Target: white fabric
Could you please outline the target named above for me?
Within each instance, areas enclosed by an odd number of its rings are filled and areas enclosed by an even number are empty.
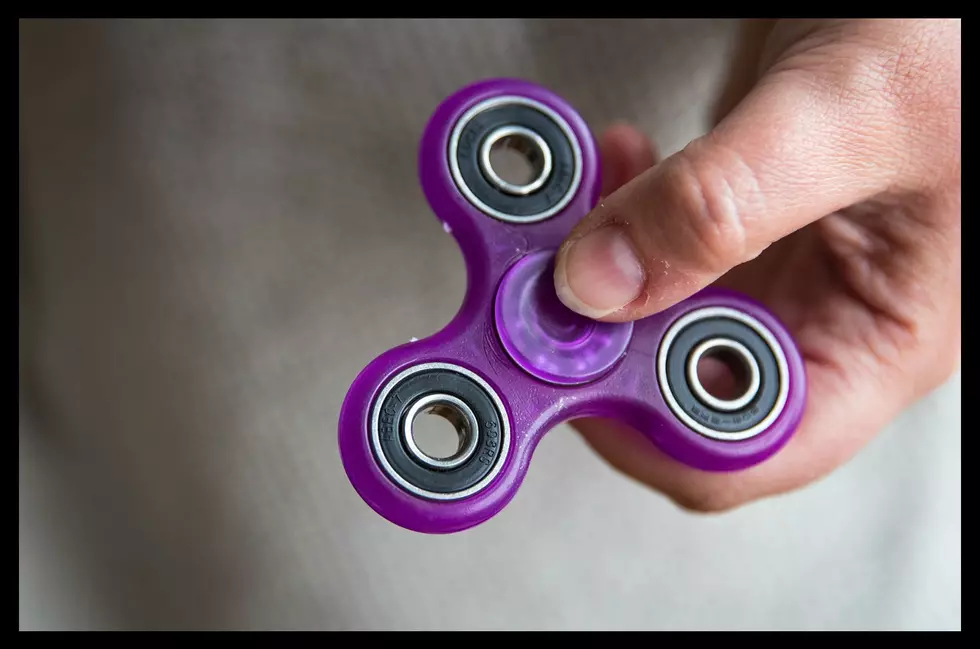
[[[339,405],[352,378],[377,352],[441,328],[457,310],[465,285],[461,255],[427,208],[416,178],[416,149],[424,121],[443,97],[474,79],[521,75],[564,94],[597,130],[617,118],[639,123],[669,154],[704,130],[733,45],[733,22],[717,21],[363,21],[201,21],[21,23],[20,627],[26,629],[958,629],[961,623],[960,378],[908,412],[847,467],[808,489],[716,517],[691,516],[611,470],[567,428],[556,430],[540,445],[527,480],[513,504],[491,522],[465,533],[437,538],[405,532],[376,516],[350,488],[339,460],[335,435]]]

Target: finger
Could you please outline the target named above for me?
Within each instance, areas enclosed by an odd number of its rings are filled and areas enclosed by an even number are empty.
[[[591,318],[618,321],[638,319],[664,309],[692,295],[738,264],[751,260],[773,242],[827,214],[877,194],[888,186],[902,162],[900,147],[882,147],[888,124],[861,102],[841,99],[839,91],[821,89],[808,74],[787,70],[768,75],[719,126],[678,153],[638,176],[604,199],[570,234],[558,255],[555,274],[556,291],[568,307]]]
[[[603,169],[602,197],[609,195],[631,180],[657,163],[659,156],[657,149],[650,139],[628,124],[616,124],[605,130],[598,140]]]

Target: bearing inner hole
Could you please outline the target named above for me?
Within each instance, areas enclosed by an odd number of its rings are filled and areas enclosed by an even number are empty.
[[[718,348],[705,353],[699,360],[697,370],[699,381],[706,391],[717,399],[725,401],[733,401],[744,395],[749,390],[749,370],[744,361],[740,356],[730,350]]]
[[[713,338],[702,342],[695,347],[688,359],[688,382],[695,397],[709,407],[725,411],[734,411],[747,406],[757,395],[761,386],[761,373],[758,362],[749,349],[736,340],[725,338]]]
[[[549,178],[552,168],[552,158],[550,149],[545,141],[535,132],[523,127],[512,125],[502,127],[488,135],[481,148],[481,164],[484,174],[491,183],[504,192],[514,195],[528,195],[540,189]]]
[[[490,164],[499,177],[511,184],[520,186],[530,184],[540,175],[543,168],[543,156],[532,142],[521,136],[513,135],[499,140],[492,146],[490,156]]]
[[[463,448],[465,442],[472,433],[468,427],[464,414],[449,405],[436,404],[423,410],[417,414],[412,426],[414,441],[421,452],[433,459],[448,459],[459,453]]]
[[[421,397],[414,402],[405,415],[403,437],[406,450],[420,464],[436,470],[449,470],[459,467],[470,459],[476,451],[479,439],[479,424],[475,414],[467,404],[455,396],[447,394],[429,394]]]

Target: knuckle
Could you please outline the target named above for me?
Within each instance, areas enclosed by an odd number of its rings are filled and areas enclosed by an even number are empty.
[[[703,271],[720,274],[746,259],[748,244],[745,223],[740,206],[745,196],[754,192],[740,193],[747,187],[756,186],[750,171],[738,158],[714,146],[706,156],[701,153],[705,144],[696,141],[678,155],[665,184],[669,213],[683,215],[679,222],[671,223],[666,233],[677,253]],[[721,155],[728,159],[717,160]]]
[[[936,386],[942,385],[948,382],[960,369],[962,357],[958,337],[955,345],[943,346],[936,368],[936,378],[934,382]]]
[[[690,488],[669,495],[670,500],[677,506],[690,513],[703,514],[718,514],[734,510],[744,503],[742,499],[735,494],[726,490],[714,488]]]
[[[828,123],[842,126],[838,144],[889,162],[897,171],[897,179],[914,179],[948,170],[945,162],[958,146],[960,103],[960,72],[959,27],[956,22],[909,20],[872,20],[868,21],[846,21],[824,41],[816,41],[782,61],[782,67],[827,102]]]

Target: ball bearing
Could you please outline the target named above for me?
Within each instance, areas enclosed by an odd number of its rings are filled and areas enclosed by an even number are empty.
[[[772,332],[756,319],[742,312],[724,307],[707,307],[684,315],[669,328],[661,343],[657,358],[657,373],[662,393],[669,408],[688,427],[709,438],[724,441],[736,441],[749,439],[765,431],[780,415],[787,401],[789,389],[789,371],[785,354]],[[741,395],[730,399],[721,399],[709,393],[698,377],[698,364],[703,357],[717,351],[722,351],[732,355],[740,364],[747,378],[746,386]]]
[[[406,369],[390,380],[379,394],[371,414],[371,440],[376,459],[389,478],[410,493],[433,500],[455,500],[476,494],[492,482],[505,463],[511,444],[509,419],[501,399],[486,381],[470,370],[448,363],[426,363]],[[414,437],[415,420],[425,412],[442,416],[453,424],[459,437],[458,450],[447,458],[434,458],[420,449]]]
[[[493,218],[512,223],[532,223],[542,221],[560,212],[576,194],[582,180],[582,155],[581,146],[567,122],[554,110],[540,102],[523,97],[505,96],[483,101],[466,112],[456,123],[450,137],[448,158],[451,174],[457,187],[470,203]],[[506,144],[524,154],[533,170],[532,179],[525,183],[506,182],[494,168],[490,160],[493,147]]]

